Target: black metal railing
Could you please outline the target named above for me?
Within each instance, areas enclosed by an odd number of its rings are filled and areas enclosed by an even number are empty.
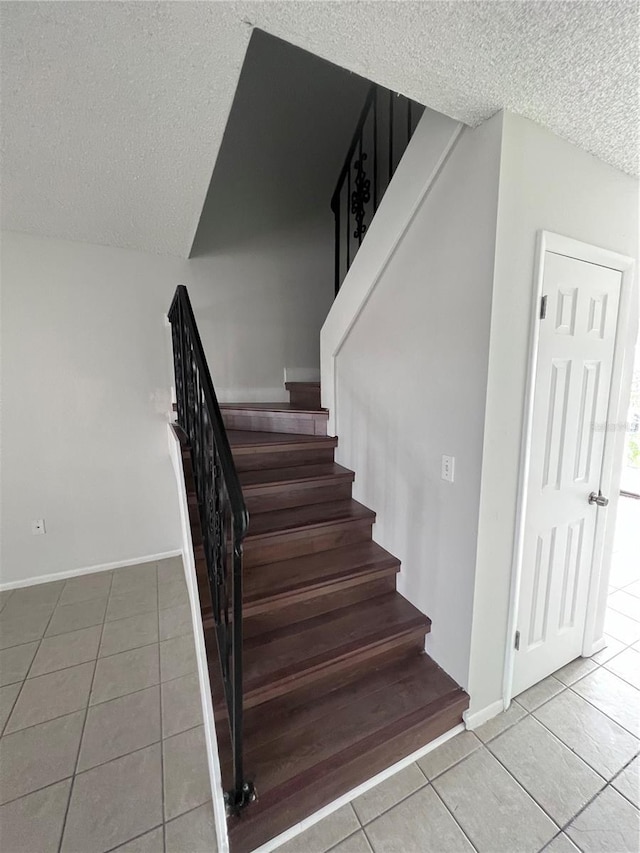
[[[335,289],[337,293],[356,254],[374,215],[424,111],[423,105],[374,84],[367,95],[331,201],[331,206],[335,219]]]
[[[243,541],[247,532],[249,518],[226,432],[186,287],[177,287],[168,315],[171,324],[177,405],[177,420],[190,446],[194,481],[197,498],[214,623],[230,728],[233,759],[233,789],[225,793],[229,812],[235,813],[254,797],[253,785],[243,776],[243,640],[242,627]]]

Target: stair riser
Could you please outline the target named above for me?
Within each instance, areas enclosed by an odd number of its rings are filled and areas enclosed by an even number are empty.
[[[346,669],[341,672],[326,674],[310,684],[297,687],[291,692],[297,697],[308,697],[308,702],[312,702],[318,694],[326,694],[339,689],[357,680],[357,672],[354,680],[354,673]],[[424,637],[420,635],[418,639],[413,638],[390,649],[376,656],[367,667],[367,674],[374,673],[377,669],[386,667],[395,663],[401,664],[407,657],[424,653]],[[214,715],[216,723],[227,723],[228,716],[221,679],[219,671],[214,671],[212,678],[212,694],[214,702]],[[251,741],[252,746],[263,742],[253,728],[250,733],[247,729],[247,736]],[[211,627],[212,623],[208,622],[203,628]]]
[[[372,521],[366,520],[337,522],[312,529],[307,529],[268,536],[245,539],[244,554],[244,566],[250,567],[292,558],[306,554],[333,549],[345,545],[367,540],[371,537]]]
[[[294,467],[307,464],[319,464],[332,463],[334,459],[334,448],[327,448],[299,449],[276,452],[268,450],[255,450],[249,453],[234,453],[235,466],[238,471],[244,471]]]
[[[286,597],[261,599],[253,604],[245,604],[243,611],[246,620],[244,634],[246,638],[270,630],[270,623],[276,613],[279,619],[290,607],[293,615],[300,619],[305,619],[325,613],[331,613],[337,609],[387,593],[395,591],[395,570],[353,578],[349,578],[341,582],[334,582],[330,587],[324,586],[317,589],[306,587]]]
[[[311,666],[305,670],[296,672],[294,676],[287,676],[280,679],[275,677],[267,685],[246,690],[244,706],[248,709],[313,683],[341,673],[348,673],[354,678],[363,675],[368,667],[374,666],[377,656],[386,655],[399,647],[405,648],[409,643],[424,644],[425,628],[417,627],[394,636],[390,636],[376,643],[361,646],[357,649],[340,656],[336,656],[329,662],[325,661],[315,667]]]
[[[395,576],[384,576],[379,576],[369,580],[365,579],[359,582],[350,579],[350,585],[346,583],[330,592],[322,590],[314,596],[313,591],[306,588],[300,591],[300,597],[294,605],[290,598],[283,600],[261,600],[256,605],[244,604],[243,613],[246,621],[243,626],[243,633],[245,640],[271,629],[271,624],[285,614],[288,608],[295,612],[296,617],[308,619],[327,613],[331,613],[340,607],[344,607],[395,591]],[[206,627],[213,627],[210,599],[207,582],[203,581],[200,593],[201,601],[201,613]]]
[[[315,392],[313,391],[290,391],[289,392],[290,401],[291,405],[301,408],[307,408],[312,409],[321,408],[321,396],[320,391]]]
[[[325,482],[321,485],[311,483],[303,485],[276,485],[269,487],[261,487],[259,491],[247,488],[243,490],[248,513],[275,510],[339,500],[351,499],[352,479],[342,478]]]
[[[328,418],[325,413],[316,415],[304,413],[291,414],[279,412],[270,413],[244,412],[240,410],[222,410],[223,419],[227,429],[249,431],[326,436]]]

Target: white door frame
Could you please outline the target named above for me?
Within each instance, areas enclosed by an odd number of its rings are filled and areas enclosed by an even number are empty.
[[[626,418],[626,399],[628,392],[623,381],[625,362],[629,349],[633,350],[638,321],[632,314],[634,271],[634,258],[551,232],[538,231],[534,279],[532,294],[527,378],[521,446],[508,627],[503,678],[503,693],[504,709],[508,708],[512,698],[513,676],[516,650],[514,640],[519,610],[528,486],[529,482],[535,388],[540,328],[539,311],[543,288],[544,263],[545,253],[550,252],[620,271],[622,275],[618,320],[615,343],[607,424],[619,424],[621,417]],[[612,495],[611,488],[617,459],[622,453],[623,431],[607,429],[605,437],[601,486],[603,493],[612,498],[610,512],[597,514],[594,544],[594,555],[591,568],[582,654],[588,656],[599,650],[596,646],[601,639],[595,635],[603,594],[606,601],[606,585],[601,584],[601,570],[606,553],[605,542],[610,547],[618,495]]]

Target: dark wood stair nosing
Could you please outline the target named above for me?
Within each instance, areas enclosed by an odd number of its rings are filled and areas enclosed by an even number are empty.
[[[261,592],[251,595],[245,594],[243,612],[246,617],[259,613],[262,609],[274,604],[278,606],[285,606],[289,603],[295,603],[302,593],[307,593],[309,598],[325,594],[330,594],[355,585],[362,584],[385,577],[391,574],[397,574],[400,570],[400,563],[389,561],[388,565],[368,566],[323,577],[315,582],[303,581],[275,590],[270,593]]]
[[[324,408],[310,408],[285,403],[281,404],[277,403],[260,404],[238,403],[219,403],[222,414],[231,412],[239,414],[245,414],[274,415],[286,417],[305,416],[327,420],[329,415],[328,409]]]
[[[340,500],[344,514],[337,514],[327,518],[305,519],[304,514],[311,511],[315,508],[322,513],[328,512],[332,507],[325,502],[300,507],[303,518],[296,522],[295,516],[296,508],[286,508],[254,513],[253,517],[262,519],[280,513],[284,521],[283,526],[264,531],[252,532],[250,519],[249,526],[245,542],[255,544],[263,540],[269,540],[276,537],[305,532],[313,532],[324,529],[328,529],[336,525],[365,522],[372,524],[375,523],[376,516],[374,512],[353,499]],[[287,515],[292,519],[287,524]]]
[[[309,660],[297,671],[288,673],[286,668],[266,675],[244,696],[244,707],[248,709],[266,702],[289,691],[293,687],[300,687],[318,680],[326,676],[346,669],[356,671],[359,666],[399,645],[404,645],[410,640],[423,638],[428,631],[427,626],[412,626],[398,632],[381,637],[374,641],[370,640],[365,644],[356,641],[337,650],[333,650],[330,657],[321,655]]]
[[[258,452],[270,452],[301,451],[313,449],[326,449],[338,447],[338,437],[332,436],[291,433],[270,433],[262,431],[227,430],[233,456],[246,455]],[[242,433],[244,440],[238,441],[237,433]]]
[[[294,486],[298,488],[312,488],[320,486],[336,485],[345,482],[354,482],[355,477],[354,472],[348,471],[343,472],[337,472],[311,475],[306,477],[275,479],[267,482],[257,483],[242,483],[242,491],[248,495],[257,495],[273,491],[282,490]],[[268,470],[278,470],[276,469],[265,469]]]

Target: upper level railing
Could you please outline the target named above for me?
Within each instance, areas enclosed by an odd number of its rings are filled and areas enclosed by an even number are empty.
[[[168,315],[171,324],[177,405],[178,424],[185,433],[190,446],[210,594],[232,743],[234,788],[225,794],[229,811],[236,812],[253,798],[253,785],[243,777],[243,640],[242,629],[243,541],[247,532],[249,517],[186,286],[177,287]]]
[[[337,293],[367,230],[424,110],[424,106],[374,84],[369,90],[358,121],[354,135],[338,179],[331,203],[335,219],[335,289]]]

